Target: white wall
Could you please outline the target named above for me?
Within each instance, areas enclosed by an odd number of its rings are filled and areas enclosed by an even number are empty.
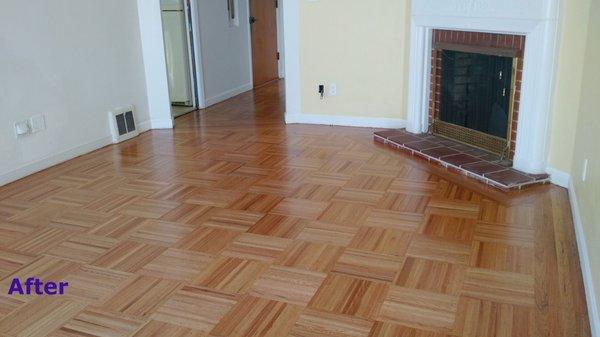
[[[0,18],[0,185],[55,163],[86,152],[110,142],[107,112],[115,107],[131,104],[136,105],[138,124],[150,120],[147,99],[136,0],[105,0],[99,1],[85,0],[2,0]],[[13,123],[36,114],[46,115],[47,130],[21,139],[15,139],[13,128]]]
[[[203,0],[198,0],[198,10],[200,30],[202,63],[204,80],[204,93],[207,106],[216,103],[252,88],[252,76],[250,38],[248,19],[249,13],[247,0],[238,0],[239,26],[230,26],[228,18],[227,1]]]

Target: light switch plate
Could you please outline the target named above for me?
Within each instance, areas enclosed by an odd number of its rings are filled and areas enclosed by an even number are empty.
[[[584,159],[583,163],[582,174],[582,182],[585,182],[587,180],[588,170],[589,161],[588,159]]]

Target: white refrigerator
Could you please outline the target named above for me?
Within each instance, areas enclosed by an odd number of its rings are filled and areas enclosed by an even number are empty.
[[[164,38],[170,97],[172,105],[193,106],[191,68],[190,55],[185,7],[182,0],[162,0],[161,5]]]

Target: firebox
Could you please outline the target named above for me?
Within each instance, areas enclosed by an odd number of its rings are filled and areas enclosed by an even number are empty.
[[[524,43],[518,39],[515,46],[515,36],[467,32],[435,31],[434,36],[432,63],[432,107],[430,115],[430,131],[435,134],[492,152],[510,160],[514,152],[514,144],[518,115],[518,97],[520,93],[520,77],[522,52]],[[452,38],[453,35],[463,35],[460,39]]]

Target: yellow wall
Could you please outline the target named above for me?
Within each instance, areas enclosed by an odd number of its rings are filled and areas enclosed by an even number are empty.
[[[410,0],[329,0],[313,2],[300,1],[300,55],[301,77],[301,113],[369,117],[380,117],[406,119],[406,105],[408,74]],[[583,73],[583,62],[589,17],[588,12],[591,0],[562,0],[561,9],[560,38],[550,124],[548,166],[571,174],[572,150],[574,146],[577,116]],[[319,83],[337,83],[338,95],[320,100],[316,90]]]
[[[585,70],[581,90],[578,120],[572,166],[572,177],[587,243],[588,252],[598,303],[600,303],[600,162],[600,152],[598,136],[600,135],[600,22],[600,0],[593,0],[589,13],[590,17],[587,41],[587,50],[583,53],[585,58],[583,64]],[[582,165],[584,159],[589,159],[588,178],[584,183],[581,179]]]
[[[300,4],[300,22],[301,106],[302,113],[370,117],[375,118],[380,117],[406,119],[406,85],[408,81],[409,17],[409,0],[333,0],[310,2],[302,0]],[[337,83],[338,95],[320,101],[317,89],[320,83]]]
[[[551,122],[548,166],[569,173],[571,172],[572,150],[574,145],[578,110],[581,93],[581,83],[583,75],[583,66],[584,54],[589,16],[590,0],[562,0],[561,8],[560,42],[558,48],[557,68],[551,114],[552,118]]]

